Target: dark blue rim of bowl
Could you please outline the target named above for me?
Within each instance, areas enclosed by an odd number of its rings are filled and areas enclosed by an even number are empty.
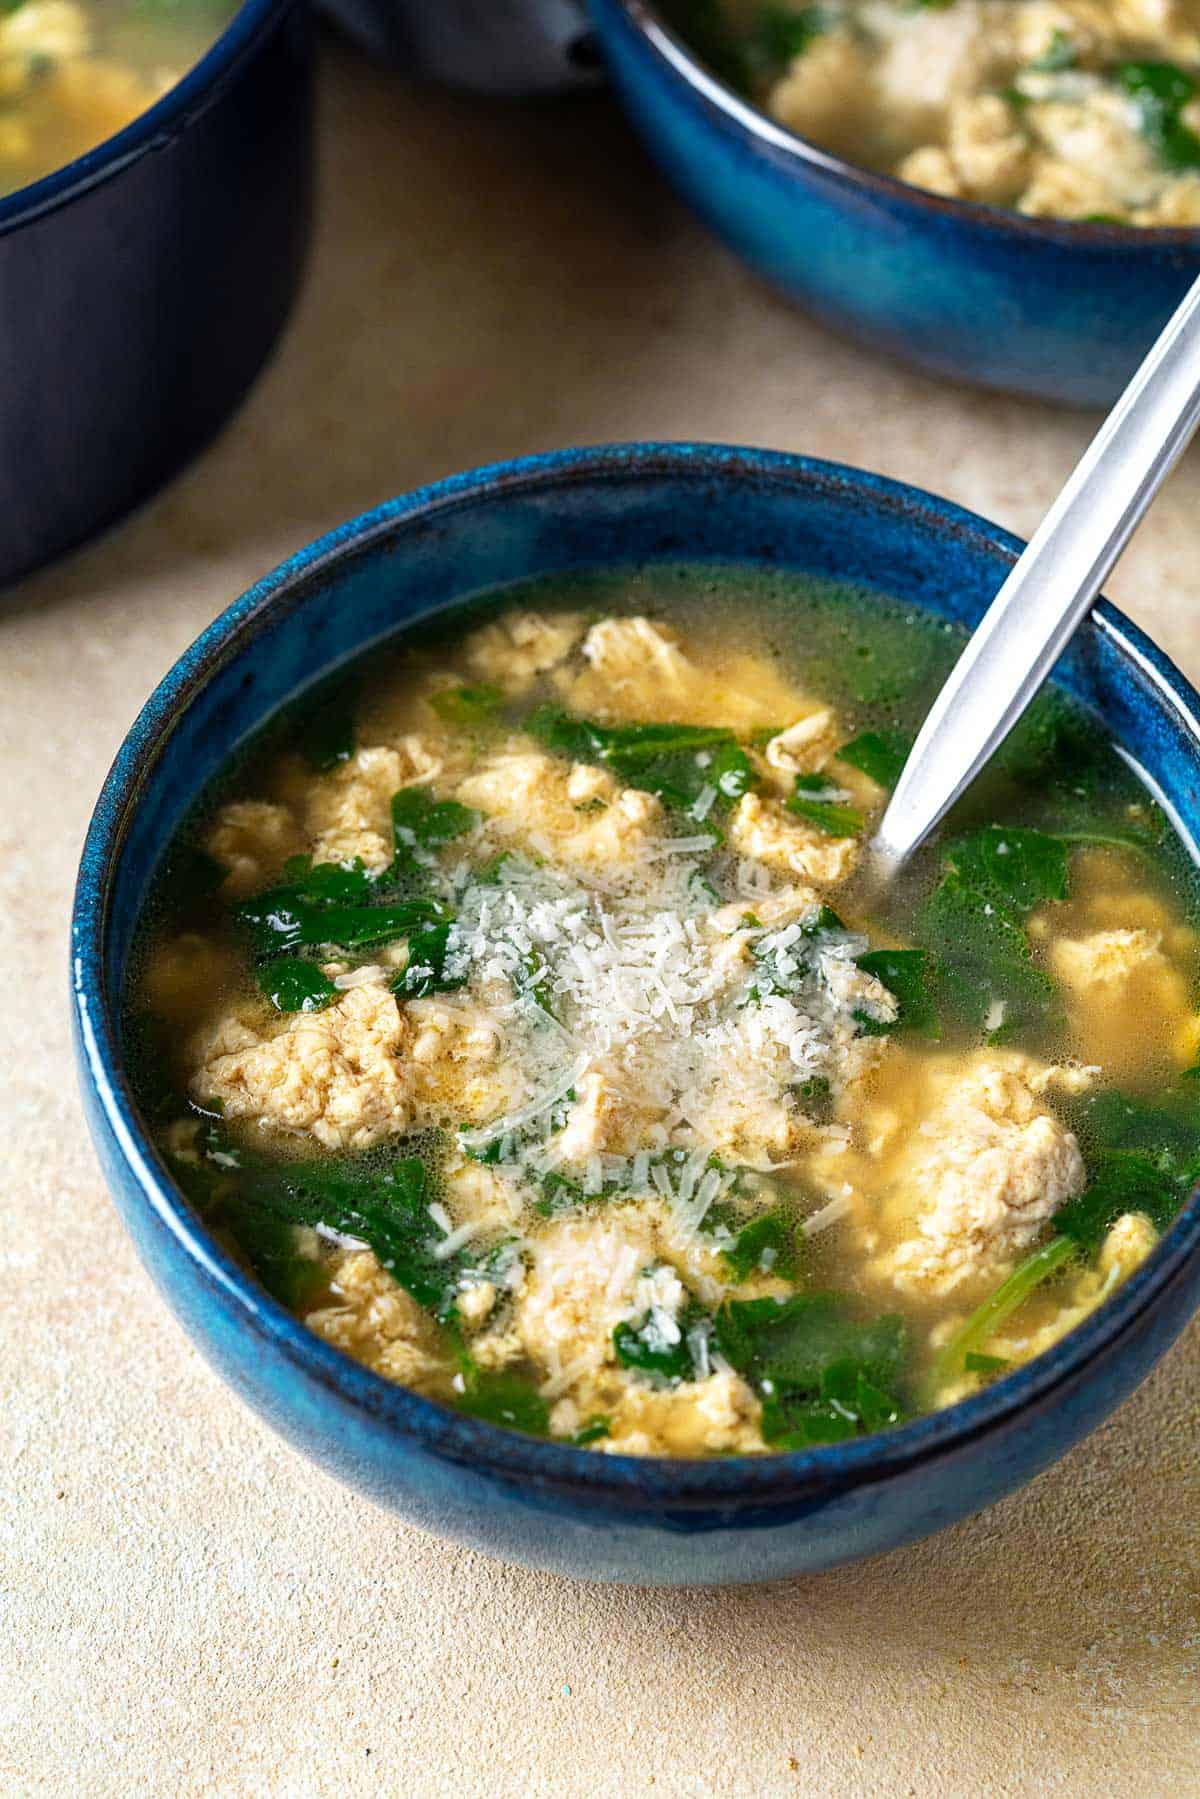
[[[502,502],[507,493],[656,475],[753,483],[855,495],[922,530],[1013,562],[1022,542],[978,516],[916,488],[843,465],[777,452],[703,444],[644,443],[572,449],[533,456],[455,475],[386,503],[325,535],[268,574],[219,616],[183,654],[150,696],[122,745],[98,799],[83,850],[73,913],[73,1001],[79,1040],[95,1095],[147,1208],[252,1330],[341,1399],[450,1459],[546,1491],[571,1489],[658,1507],[785,1503],[862,1482],[874,1482],[975,1439],[1072,1378],[1101,1350],[1123,1335],[1200,1250],[1200,1191],[1192,1198],[1144,1265],[1102,1307],[1053,1348],[971,1398],[883,1433],[809,1451],[699,1460],[606,1455],[512,1432],[468,1417],[385,1380],[318,1338],[255,1284],[202,1228],[149,1139],[121,1061],[115,1019],[106,994],[104,942],[111,885],[128,818],[189,700],[229,659],[245,650],[275,610],[293,605],[340,560],[367,552],[377,541],[466,505]],[[1091,622],[1174,714],[1200,752],[1200,696],[1159,650],[1110,604],[1100,601]]]
[[[871,189],[892,200],[902,201],[944,218],[969,218],[979,227],[1066,246],[1083,243],[1105,248],[1134,249],[1140,238],[1157,248],[1177,246],[1195,251],[1200,243],[1200,227],[1114,225],[1088,221],[1033,217],[1002,208],[937,195],[890,176],[848,162],[783,126],[742,98],[701,61],[650,0],[616,0],[635,31],[658,58],[712,110],[741,131],[743,135],[858,188]]]
[[[149,151],[159,149],[186,130],[193,117],[205,108],[222,82],[279,17],[296,6],[298,0],[246,0],[213,43],[174,86],[117,133],[39,179],[0,197],[0,237],[76,198],[115,175]]]

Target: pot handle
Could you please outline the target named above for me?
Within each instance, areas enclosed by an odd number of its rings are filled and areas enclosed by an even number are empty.
[[[484,93],[514,96],[554,92],[595,85],[603,76],[584,0],[435,0],[321,0],[327,11],[371,52],[445,84]]]

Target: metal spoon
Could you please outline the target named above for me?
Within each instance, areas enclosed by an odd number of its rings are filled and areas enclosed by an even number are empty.
[[[939,694],[915,742],[871,847],[877,875],[892,879],[990,759],[1020,719],[1089,610],[1111,568],[1200,423],[1200,280],[1196,281],[1125,390],[997,594]]]

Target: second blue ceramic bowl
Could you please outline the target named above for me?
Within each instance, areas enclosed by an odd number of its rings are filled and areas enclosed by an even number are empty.
[[[691,204],[745,260],[808,311],[884,353],[941,374],[1012,392],[1090,405],[1107,405],[1116,397],[1200,269],[1200,230],[1141,230],[1022,217],[1014,212],[946,199],[855,167],[797,137],[741,100],[700,63],[649,0],[589,0],[610,69],[632,119],[669,177]]]
[[[258,1287],[203,1230],[155,1151],[129,1083],[120,1025],[121,998],[139,909],[170,834],[230,753],[282,706],[336,666],[410,624],[454,611],[481,592],[556,572],[687,561],[737,569],[761,564],[839,577],[969,625],[977,621],[1021,546],[987,522],[918,491],[843,467],[773,454],[702,446],[634,446],[560,453],[463,475],[383,506],[303,551],[235,603],[194,644],[156,689],[123,745],[98,802],[82,858],[73,923],[74,1024],[84,1100],[96,1148],[119,1209],[153,1278],[206,1357],[248,1403],[323,1466],[424,1528],[542,1568],[628,1582],[692,1584],[756,1580],[823,1568],[909,1542],[987,1505],[1046,1467],[1120,1403],[1177,1335],[1200,1299],[1200,1200],[1191,1202],[1150,1258],[1109,1303],[1050,1352],[958,1406],[880,1435],[798,1454],[691,1461],[607,1456],[506,1432],[388,1383],[313,1336]],[[1119,746],[1167,793],[1189,842],[1200,834],[1200,700],[1178,673],[1119,613],[1102,604],[1062,664],[1060,680],[1102,717]]]

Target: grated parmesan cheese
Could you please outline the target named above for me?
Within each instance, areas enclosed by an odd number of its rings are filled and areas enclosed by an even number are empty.
[[[806,1238],[810,1238],[838,1223],[852,1210],[852,1197],[846,1193],[840,1193],[816,1212],[807,1217],[801,1224],[801,1231]]]

